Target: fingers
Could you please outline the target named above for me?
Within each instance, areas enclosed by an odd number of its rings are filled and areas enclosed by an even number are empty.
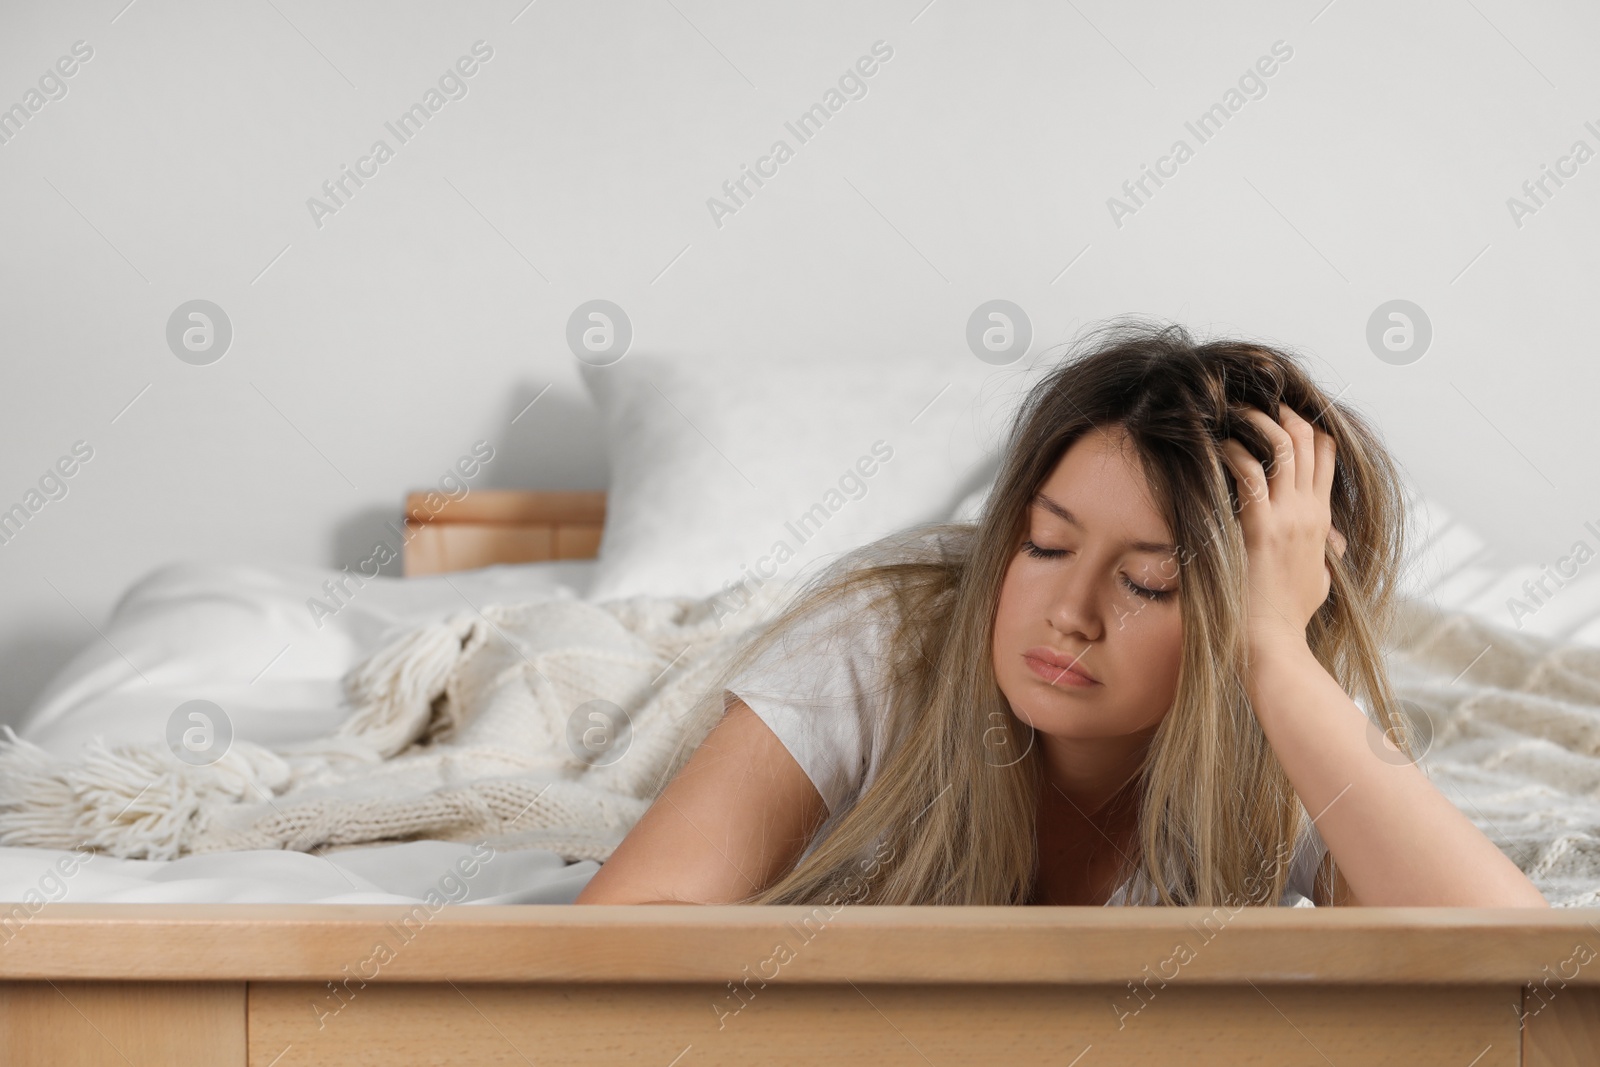
[[[1241,500],[1239,510],[1241,517],[1255,505],[1267,505],[1272,498],[1272,488],[1274,484],[1282,485],[1282,475],[1286,461],[1292,473],[1293,443],[1284,430],[1258,409],[1247,405],[1244,415],[1258,426],[1272,443],[1274,454],[1267,464],[1271,467],[1270,473],[1241,442],[1231,436],[1220,443],[1222,458],[1234,475]]]
[[[1288,405],[1279,402],[1281,424],[1253,405],[1247,405],[1244,413],[1271,443],[1273,454],[1266,481],[1270,495],[1275,499],[1278,492],[1291,487],[1298,492],[1315,491],[1324,501],[1330,496],[1335,464],[1336,443],[1331,435],[1310,423]]]
[[[1240,500],[1239,511],[1241,515],[1258,505],[1265,504],[1269,498],[1267,480],[1260,463],[1240,442],[1233,438],[1227,438],[1221,442],[1220,449],[1222,460],[1234,476]]]
[[[1316,428],[1286,404],[1279,403],[1282,432],[1290,439],[1293,468],[1293,474],[1289,481],[1298,492],[1305,492],[1311,489],[1316,470]]]
[[[1265,481],[1270,499],[1274,498],[1286,487],[1292,487],[1296,485],[1295,462],[1296,443],[1285,428],[1261,410],[1253,406],[1246,406],[1244,414],[1261,432],[1267,439],[1272,450],[1272,455],[1268,462]],[[1280,404],[1280,409],[1285,412],[1289,410],[1286,405]]]
[[[1241,514],[1249,505],[1269,499],[1265,476],[1260,462],[1235,438],[1226,438],[1220,447],[1224,463],[1234,475],[1241,497]],[[1319,464],[1317,481],[1319,486],[1331,487],[1334,447],[1332,436],[1319,431],[1318,456],[1328,456],[1325,475]],[[1327,538],[1336,556],[1342,559],[1347,546],[1347,538],[1337,527],[1330,524]]]

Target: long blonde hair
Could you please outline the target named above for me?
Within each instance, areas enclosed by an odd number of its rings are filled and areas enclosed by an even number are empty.
[[[1130,786],[1139,801],[1137,844],[1121,871],[1135,896],[1168,905],[1276,904],[1289,876],[1288,860],[1307,816],[1250,707],[1244,686],[1246,560],[1233,482],[1219,455],[1220,440],[1233,435],[1265,463],[1272,446],[1242,413],[1248,403],[1275,417],[1283,402],[1334,437],[1338,455],[1331,496],[1332,522],[1348,539],[1343,559],[1327,550],[1332,590],[1307,627],[1309,648],[1346,691],[1362,698],[1404,749],[1407,732],[1384,667],[1381,642],[1392,621],[1405,546],[1405,502],[1396,463],[1362,417],[1318,388],[1294,356],[1264,344],[1228,339],[1197,343],[1183,327],[1121,320],[1091,330],[1062,362],[1031,387],[1017,412],[990,496],[978,522],[920,525],[847,553],[803,586],[727,665],[719,681],[729,682],[795,622],[840,599],[865,592],[870,603],[894,610],[895,636],[882,651],[885,685],[880,709],[887,717],[888,744],[875,779],[847,809],[833,813],[796,866],[740,903],[808,904],[843,898],[876,904],[1027,904],[1035,890],[1041,750],[998,688],[992,658],[994,622],[1003,578],[1025,535],[1030,502],[1068,448],[1090,429],[1125,428],[1179,548],[1183,637],[1177,691]],[[724,709],[720,686],[697,705],[703,732]],[[667,777],[687,758],[681,751]]]

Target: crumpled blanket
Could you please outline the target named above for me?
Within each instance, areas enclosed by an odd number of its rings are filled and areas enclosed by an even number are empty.
[[[1600,647],[1563,641],[1497,626],[1465,611],[1442,611],[1418,599],[1404,602],[1388,639],[1390,679],[1416,729],[1421,768],[1437,788],[1518,865],[1553,906],[1600,906]]]
[[[604,860],[648,807],[687,741],[692,746],[717,717],[696,716],[719,672],[744,637],[770,614],[777,597],[758,595],[731,615],[723,600],[641,596],[596,604],[566,598],[484,606],[417,629],[374,653],[343,679],[352,712],[333,735],[317,743],[277,751],[239,740],[208,765],[190,766],[158,743],[110,746],[96,738],[76,760],[63,760],[12,734],[0,740],[0,844],[68,848],[85,845],[125,858],[171,859],[187,853],[268,848],[314,851],[327,847],[416,838],[485,841],[498,848],[545,848],[568,859]]]

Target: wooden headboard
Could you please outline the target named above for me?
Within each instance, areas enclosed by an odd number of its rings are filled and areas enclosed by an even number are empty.
[[[403,573],[408,577],[471,569],[496,564],[596,557],[605,515],[605,491],[476,490],[455,501],[433,490],[410,493],[406,504],[407,541],[403,553]]]

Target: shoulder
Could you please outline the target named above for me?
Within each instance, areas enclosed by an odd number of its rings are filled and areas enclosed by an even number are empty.
[[[888,658],[895,622],[892,604],[870,589],[853,589],[838,598],[826,600],[797,614],[766,640],[753,657],[724,686],[724,703],[738,697],[771,729],[807,773],[832,813],[847,805],[868,780],[882,742],[890,694]]]
[[[753,639],[753,648],[725,685],[724,703],[739,697],[779,738],[810,776],[832,812],[837,812],[871,782],[888,745],[891,696],[898,668],[907,654],[896,637],[915,643],[917,636],[902,629],[909,603],[925,603],[916,595],[908,597],[891,570],[874,580],[843,584],[845,577],[864,565],[900,562],[947,562],[966,549],[969,529],[934,524],[906,529],[849,553],[827,577],[807,587]]]

